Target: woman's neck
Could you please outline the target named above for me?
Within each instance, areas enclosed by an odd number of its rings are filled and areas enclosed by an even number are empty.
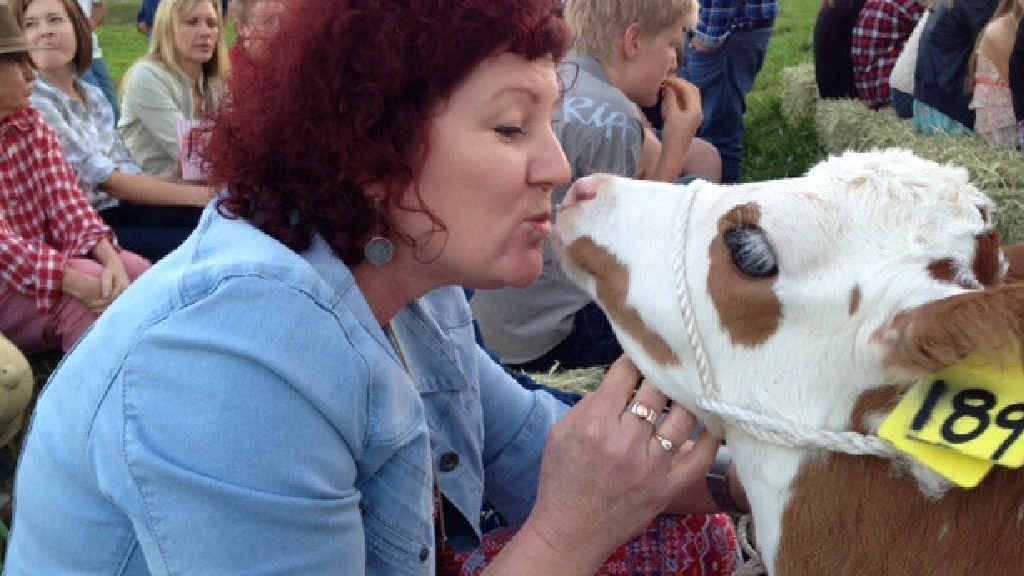
[[[46,81],[69,96],[77,100],[82,100],[81,96],[75,86],[76,75],[73,67],[69,64],[62,67],[38,71]]]
[[[433,281],[423,273],[421,266],[414,263],[411,270],[402,264],[402,257],[396,254],[395,260],[383,266],[377,266],[365,261],[355,266],[352,270],[355,281],[379,324],[383,327],[387,325],[401,309],[430,291],[445,283]]]
[[[182,61],[180,66],[192,83],[194,89],[197,87],[203,73],[203,68],[202,64],[192,61]]]

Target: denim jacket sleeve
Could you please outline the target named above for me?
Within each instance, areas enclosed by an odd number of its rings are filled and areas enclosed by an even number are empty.
[[[338,318],[298,289],[257,275],[226,279],[210,290],[215,297],[198,297],[144,330],[126,356],[109,395],[117,399],[103,402],[95,419],[97,426],[90,441],[90,459],[100,463],[119,453],[122,465],[99,470],[101,489],[133,518],[138,541],[152,574],[364,574],[366,544],[356,485],[357,465],[365,446],[368,367],[346,348],[346,333]]]
[[[485,498],[513,525],[522,523],[531,511],[536,497],[543,451],[551,429],[571,408],[542,390],[528,391],[514,380],[484,351],[478,347],[478,364],[485,433],[484,459],[485,473]]]

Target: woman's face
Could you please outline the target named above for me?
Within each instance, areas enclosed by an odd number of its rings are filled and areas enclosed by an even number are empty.
[[[439,108],[430,128],[428,156],[417,182],[424,206],[446,224],[447,232],[430,233],[434,225],[422,214],[400,210],[394,212],[395,225],[415,238],[430,238],[429,243],[419,249],[415,255],[437,282],[477,288],[530,285],[543,270],[543,247],[552,229],[552,190],[569,182],[571,171],[561,147],[552,130],[552,118],[561,96],[554,63],[549,57],[531,61],[506,53],[482,62],[457,90]],[[414,191],[410,189],[402,199],[402,206],[418,206]]]
[[[29,107],[35,75],[32,69],[28,55],[19,54],[17,55],[0,55],[0,119]]]
[[[185,65],[197,65],[201,66],[211,60],[216,51],[220,30],[219,22],[216,10],[213,4],[206,0],[200,0],[192,4],[181,16],[174,31],[175,50]]]
[[[239,25],[239,32],[240,40],[248,52],[256,54],[262,51],[263,46],[273,35],[278,29],[281,17],[285,7],[283,2],[276,0],[255,0],[249,8],[249,14],[247,22]]]
[[[26,7],[23,28],[30,50],[31,59],[38,70],[44,73],[58,70],[71,66],[77,50],[77,40],[72,22],[61,0],[34,0]]]

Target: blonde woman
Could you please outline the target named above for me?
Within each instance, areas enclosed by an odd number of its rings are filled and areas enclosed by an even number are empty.
[[[133,157],[146,174],[165,177],[180,177],[178,128],[181,121],[198,119],[212,110],[229,67],[229,63],[223,31],[223,19],[219,1],[203,0],[163,0],[158,7],[148,54],[133,65],[126,75],[122,90],[121,118],[117,126]]]

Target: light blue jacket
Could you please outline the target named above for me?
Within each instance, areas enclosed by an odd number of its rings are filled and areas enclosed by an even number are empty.
[[[459,287],[438,289],[403,310],[392,323],[415,379],[411,380],[348,270],[319,239],[300,256],[242,220],[224,218],[209,206],[197,230],[184,245],[150,270],[112,305],[59,369],[40,398],[16,479],[14,524],[6,569],[8,575],[225,575],[432,574],[435,568],[432,517],[432,470],[437,470],[442,490],[466,520],[462,541],[475,541],[483,498],[511,522],[523,521],[533,504],[544,443],[550,429],[568,408],[547,394],[523,390],[475,344],[469,308]]]

